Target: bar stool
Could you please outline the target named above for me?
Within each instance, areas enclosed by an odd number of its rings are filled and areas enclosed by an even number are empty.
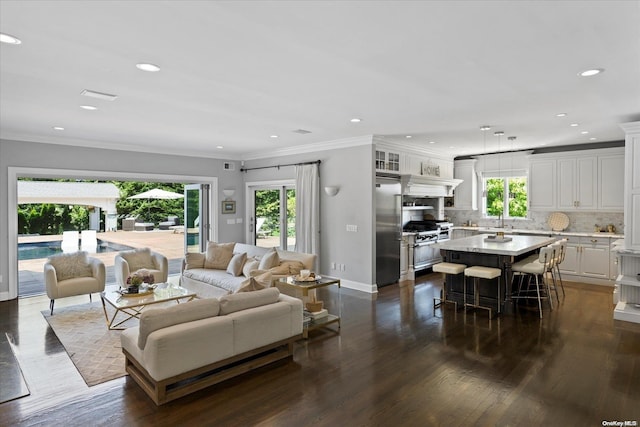
[[[466,302],[466,288],[464,294],[464,304],[465,310],[467,306],[471,307],[484,309],[489,311],[489,318],[492,318],[492,308],[483,306],[480,305],[479,300],[480,296],[479,293],[479,279],[491,279],[498,278],[498,313],[500,313],[500,302],[501,298],[500,285],[500,277],[502,274],[502,270],[498,268],[479,266],[473,266],[465,269],[464,272],[465,277],[472,277],[474,286],[474,303],[470,304]]]
[[[556,270],[560,284],[563,293],[563,297],[565,296],[565,292],[561,275],[559,265],[564,261],[566,253],[567,244],[568,240],[566,238],[560,240],[553,244],[555,247],[557,244],[556,250],[554,266]]]
[[[553,304],[550,292],[550,287],[548,281],[545,276],[549,270],[549,266],[552,261],[554,250],[551,246],[540,248],[538,258],[532,261],[530,258],[523,260],[512,265],[512,270],[515,275],[535,277],[536,290],[537,296],[528,296],[530,295],[521,296],[519,290],[518,295],[512,296],[512,299],[528,298],[537,298],[541,318],[543,317],[542,310],[541,300],[546,298],[548,300],[551,310],[553,310]],[[542,296],[540,292],[540,277],[542,280],[542,285],[546,287],[546,296]]]
[[[445,262],[441,262],[432,266],[433,272],[439,272],[445,274],[445,282],[443,286],[441,298],[434,298],[434,310],[438,307],[445,303],[453,303],[456,311],[457,309],[457,301],[447,300],[446,289],[446,275],[449,274],[458,275],[464,272],[467,267],[465,264],[461,264]],[[440,301],[440,303],[436,305],[436,301]]]

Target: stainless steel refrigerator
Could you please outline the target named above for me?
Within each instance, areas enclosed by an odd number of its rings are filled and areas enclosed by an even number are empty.
[[[400,275],[400,247],[402,235],[401,212],[402,197],[400,179],[377,176],[376,181],[376,192],[375,196],[376,204],[376,282],[378,286],[389,285],[398,282]]]

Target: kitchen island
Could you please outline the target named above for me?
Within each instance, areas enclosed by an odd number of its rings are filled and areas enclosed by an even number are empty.
[[[498,279],[481,281],[479,289],[480,299],[480,304],[491,308],[499,312],[513,313],[513,305],[511,284],[512,280],[511,266],[516,262],[528,256],[543,247],[556,241],[555,237],[525,236],[513,235],[501,240],[491,235],[478,235],[457,239],[434,244],[436,248],[440,250],[443,261],[471,266],[482,266],[499,268],[503,271],[500,280],[500,299],[497,291]],[[445,286],[448,299],[457,302],[461,307],[466,292],[468,301],[473,301],[473,286],[470,280],[465,288],[464,275],[447,275]]]

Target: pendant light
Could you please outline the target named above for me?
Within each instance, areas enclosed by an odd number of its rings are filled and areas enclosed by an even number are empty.
[[[482,171],[483,177],[486,172],[486,157],[487,153],[486,142],[486,132],[492,128],[488,125],[484,125],[480,127],[480,130],[483,131],[483,154],[482,158],[483,162],[483,167]],[[485,199],[487,195],[486,186],[484,183],[484,179],[482,179],[482,188],[483,186],[482,197]]]
[[[504,134],[504,132],[502,131],[496,131],[493,135],[498,137],[498,175],[502,180],[501,171],[502,154],[501,151],[501,138]],[[501,214],[498,215],[502,215],[503,221],[504,223],[504,201],[505,191],[503,186],[503,209]]]
[[[511,167],[510,165],[512,172],[514,169],[513,163],[514,153],[514,141],[515,141],[517,137],[515,136],[509,136],[507,139],[509,140],[511,144],[510,148],[511,154],[510,158],[511,160]],[[514,199],[516,194],[509,192],[509,197],[510,199]]]

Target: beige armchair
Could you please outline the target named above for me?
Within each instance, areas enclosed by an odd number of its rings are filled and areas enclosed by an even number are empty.
[[[100,292],[104,291],[106,278],[104,264],[99,259],[88,257],[87,252],[75,252],[75,253],[55,255],[49,258],[44,265],[44,275],[47,295],[50,300],[50,306],[51,316],[53,313],[54,303],[56,299],[78,295],[89,294],[91,302],[91,294],[95,292]]]
[[[152,251],[148,248],[137,249],[119,252],[115,257],[114,265],[116,281],[123,288],[127,287],[126,281],[129,275],[141,269],[146,269],[153,275],[156,283],[163,283],[167,281],[168,275],[168,260],[164,255]]]

